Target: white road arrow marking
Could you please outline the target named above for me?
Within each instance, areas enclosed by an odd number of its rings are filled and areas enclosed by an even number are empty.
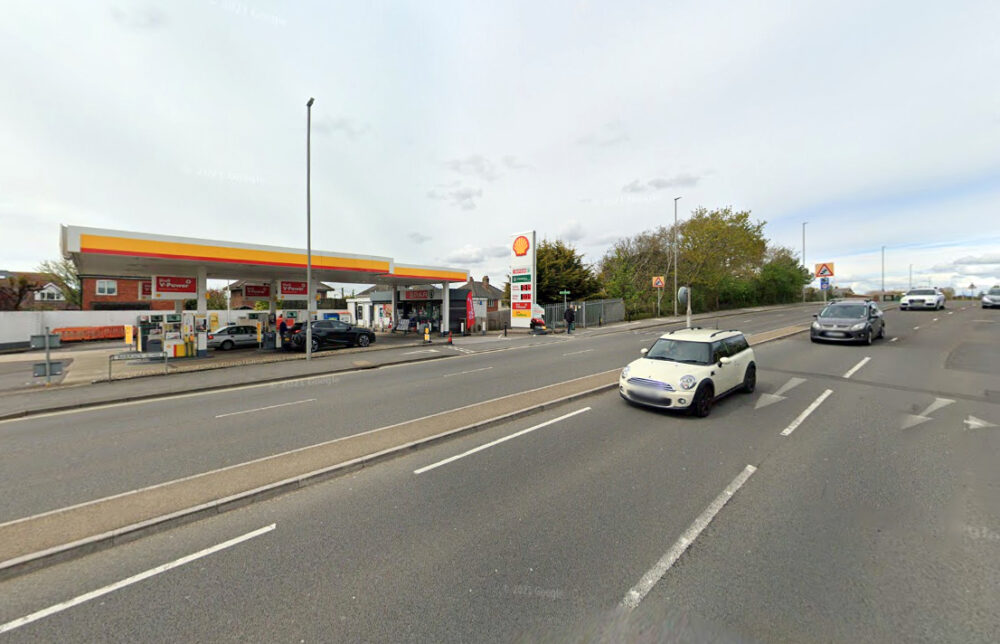
[[[902,422],[902,429],[909,429],[932,419],[929,414],[955,402],[953,399],[936,398],[934,402],[929,405],[924,411],[917,415],[909,414],[905,415]]]
[[[993,427],[997,427],[997,425],[988,422],[970,415],[963,423],[967,426],[966,429],[976,429]]]
[[[932,419],[930,417],[919,415],[912,415],[908,414],[904,416],[902,423],[902,429],[909,429]]]
[[[932,413],[946,406],[955,402],[953,399],[936,398],[934,402],[929,405],[920,415],[923,416],[928,416]]]
[[[762,393],[755,404],[755,409],[759,409],[786,399],[786,397],[774,394]]]
[[[805,379],[793,377],[784,385],[777,391],[775,395],[781,396],[806,381]]]
[[[786,399],[786,396],[782,395],[806,381],[805,379],[793,377],[780,388],[775,394],[763,393],[758,399],[754,409],[759,409]]]

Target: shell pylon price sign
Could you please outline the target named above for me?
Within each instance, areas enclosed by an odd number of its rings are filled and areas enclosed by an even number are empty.
[[[664,276],[653,276],[652,279],[652,288],[664,288],[665,282]]]
[[[835,275],[834,270],[834,262],[828,262],[826,263],[815,264],[815,277],[821,278],[826,277],[832,277]]]

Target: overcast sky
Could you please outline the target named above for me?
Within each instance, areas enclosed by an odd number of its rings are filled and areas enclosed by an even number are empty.
[[[570,241],[596,263],[614,240],[673,220],[673,197],[680,196],[681,219],[697,206],[750,209],[773,241],[801,252],[802,222],[806,221],[806,262],[835,261],[838,283],[862,290],[880,285],[881,247],[886,246],[886,287],[906,287],[912,263],[914,283],[959,286],[1000,282],[1000,1],[888,1],[626,2],[283,2],[228,0],[105,3],[50,0],[4,4],[0,33],[0,269],[29,270],[58,255],[59,223],[265,244],[305,247],[305,101],[313,95],[313,248],[391,256],[404,263],[459,266],[503,284],[511,233],[535,228],[541,237]]]

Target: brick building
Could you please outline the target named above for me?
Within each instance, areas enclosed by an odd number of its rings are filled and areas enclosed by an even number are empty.
[[[123,278],[105,278],[85,277],[81,278],[82,286],[82,310],[174,310],[174,301],[152,301],[151,296],[151,279]]]

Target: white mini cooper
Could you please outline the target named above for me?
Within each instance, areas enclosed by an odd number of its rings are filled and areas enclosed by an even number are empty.
[[[693,328],[675,330],[661,335],[649,349],[642,349],[643,356],[627,365],[620,374],[619,393],[628,402],[664,409],[688,410],[696,416],[708,416],[715,401],[737,390],[752,394],[756,385],[755,354],[740,331]]]

